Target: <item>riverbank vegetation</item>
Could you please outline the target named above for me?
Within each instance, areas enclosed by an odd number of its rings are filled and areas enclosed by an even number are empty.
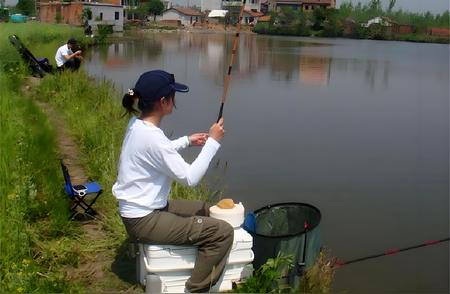
[[[127,236],[117,211],[116,202],[110,191],[116,175],[116,167],[124,130],[128,121],[120,104],[121,96],[108,81],[96,81],[83,71],[46,76],[33,86],[26,86],[29,73],[15,49],[8,41],[7,36],[15,33],[35,56],[46,56],[53,62],[54,51],[72,35],[83,42],[91,42],[89,38],[83,38],[81,29],[62,25],[52,25],[36,23],[23,24],[6,24],[0,27],[0,126],[2,135],[0,139],[0,265],[0,292],[41,292],[48,293],[111,292],[126,291],[141,292],[134,279],[135,261],[127,256]],[[99,231],[94,231],[90,234],[100,234],[103,238],[90,238],[82,223],[69,220],[69,202],[63,191],[64,180],[60,170],[57,146],[56,129],[66,127],[79,145],[80,151],[80,160],[84,165],[86,174],[103,185],[104,193],[95,204],[99,214],[95,224]],[[195,189],[173,184],[173,197],[186,199],[217,200],[217,191],[213,192],[204,184]],[[64,125],[52,125],[38,105],[47,105],[63,118]],[[283,259],[270,262],[282,263]],[[98,268],[94,275],[91,268]],[[81,267],[86,267],[87,271],[80,271]]]
[[[271,12],[269,22],[258,22],[254,29],[255,32],[263,34],[308,36],[331,37],[344,37],[362,39],[395,40],[423,42],[449,43],[449,11],[434,15],[429,12],[423,13],[414,13],[401,10],[394,10],[395,1],[390,1],[389,7],[382,7],[380,0],[373,0],[366,4],[342,3],[338,9],[329,9],[319,8],[309,11],[295,10],[291,8],[284,8],[277,12]],[[432,29],[443,29],[443,33],[437,34],[433,33]],[[380,18],[372,24],[368,25],[369,20]]]
[[[67,204],[61,193],[61,177],[58,172],[54,133],[46,118],[38,109],[33,102],[20,92],[27,70],[20,61],[18,55],[7,39],[9,34],[15,33],[23,37],[28,42],[42,45],[35,51],[46,54],[46,42],[65,39],[66,34],[77,33],[69,28],[56,29],[49,26],[36,28],[29,25],[13,27],[7,23],[0,27],[0,89],[0,124],[1,128],[0,147],[0,177],[1,181],[0,190],[0,292],[56,292],[77,291],[81,288],[78,283],[67,280],[62,268],[66,265],[76,265],[78,250],[75,241],[80,232],[79,228],[68,221]]]
[[[134,280],[123,280],[120,274],[114,273],[110,263],[120,263],[120,259],[126,258],[126,233],[117,212],[116,202],[110,192],[116,173],[117,160],[124,130],[127,121],[120,104],[120,96],[108,82],[94,80],[82,71],[57,75],[47,75],[34,87],[29,89],[30,97],[22,93],[28,72],[15,49],[6,38],[11,34],[16,34],[35,56],[45,56],[52,60],[57,47],[65,43],[71,35],[82,41],[89,39],[83,37],[81,29],[60,25],[49,25],[37,23],[29,24],[5,24],[0,27],[0,59],[1,113],[0,122],[2,134],[0,144],[1,155],[0,218],[0,292],[78,292],[123,291],[135,286]],[[80,161],[84,163],[88,176],[101,183],[105,191],[96,204],[99,214],[96,223],[106,237],[100,240],[86,241],[86,234],[81,223],[69,221],[68,200],[62,189],[64,181],[60,170],[55,140],[55,128],[60,127],[50,125],[46,117],[36,105],[37,101],[50,106],[63,117],[67,128],[80,145]],[[94,268],[99,254],[106,260],[101,280],[89,275],[77,275],[77,269],[83,262]],[[207,200],[209,193],[205,186],[195,189],[175,185],[174,189],[179,196]],[[116,270],[128,270],[128,276],[133,276],[134,267]]]

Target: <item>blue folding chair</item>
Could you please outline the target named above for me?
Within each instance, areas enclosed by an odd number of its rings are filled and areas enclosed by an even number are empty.
[[[96,212],[92,207],[96,201],[103,191],[100,185],[96,182],[91,182],[80,185],[72,185],[70,175],[67,168],[61,159],[60,163],[62,168],[65,182],[64,189],[65,192],[73,202],[71,209],[72,213],[69,219],[74,219],[75,216],[80,213],[78,208],[81,208],[82,213],[92,218],[95,218]],[[91,194],[95,194],[92,199],[88,202],[86,197]]]

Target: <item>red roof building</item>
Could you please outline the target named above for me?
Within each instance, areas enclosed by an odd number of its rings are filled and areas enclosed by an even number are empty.
[[[176,21],[183,25],[194,25],[197,23],[201,22],[201,20],[204,16],[204,14],[197,10],[191,8],[181,7],[173,7],[169,9],[168,9],[163,12],[161,21],[165,22],[170,21]]]

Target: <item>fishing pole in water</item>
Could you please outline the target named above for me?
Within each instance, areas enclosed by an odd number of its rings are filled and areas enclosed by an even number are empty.
[[[237,51],[239,40],[241,25],[241,21],[242,23],[244,8],[247,0],[243,0],[242,2],[242,6],[241,6],[237,25],[236,29],[236,33],[231,53],[230,61],[227,73],[225,76],[224,80],[224,84],[223,93],[221,98],[221,102],[220,109],[218,117],[217,122],[222,118],[224,105],[227,95],[230,82],[231,78],[231,72],[234,61]]]
[[[423,243],[411,246],[398,249],[389,249],[385,251],[382,253],[375,254],[364,257],[359,258],[346,261],[344,261],[336,260],[334,263],[334,267],[338,268],[343,266],[346,265],[366,260],[380,257],[385,256],[393,255],[397,253],[410,250],[433,245],[449,241],[450,239],[449,237],[446,238],[438,240],[430,240]]]

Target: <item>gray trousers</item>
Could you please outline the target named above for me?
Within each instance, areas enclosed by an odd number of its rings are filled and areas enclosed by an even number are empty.
[[[145,217],[139,218],[122,218],[124,224],[128,233],[131,237],[139,242],[157,245],[192,245],[198,247],[198,253],[194,268],[191,276],[186,283],[186,288],[191,292],[207,292],[218,280],[224,269],[233,241],[234,232],[232,226],[224,221],[208,217],[209,215],[209,205],[201,201],[181,200],[169,200],[168,205],[163,209],[154,211]]]

